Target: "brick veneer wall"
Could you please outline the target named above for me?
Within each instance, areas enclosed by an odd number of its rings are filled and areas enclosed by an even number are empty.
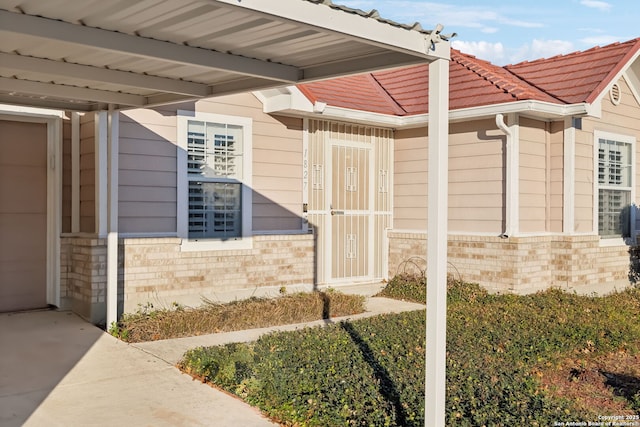
[[[105,320],[106,292],[106,240],[92,237],[62,236],[61,241],[60,279],[61,299],[61,308],[70,309],[92,323],[101,323]]]
[[[599,236],[568,236],[558,235],[502,238],[489,236],[450,235],[448,241],[448,272],[467,281],[476,282],[493,292],[531,293],[543,289],[554,287],[570,290],[603,286],[624,288],[629,285],[629,268],[630,262],[629,247],[623,245],[613,246],[601,246]],[[413,260],[417,257],[424,259],[426,251],[426,233],[405,233],[392,231],[388,233],[389,243],[389,272],[390,276],[403,271],[416,264]]]
[[[174,302],[192,305],[200,304],[203,297],[218,301],[247,297],[253,294],[259,295],[266,289],[276,290],[280,287],[294,287],[298,285],[314,286],[314,237],[310,234],[294,235],[274,235],[254,236],[252,249],[209,251],[181,251],[181,240],[177,238],[126,238],[121,241],[121,258],[123,265],[121,276],[124,291],[123,312],[131,312],[148,303],[158,307],[169,306]]]

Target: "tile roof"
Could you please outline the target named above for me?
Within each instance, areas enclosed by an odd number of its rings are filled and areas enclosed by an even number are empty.
[[[640,38],[629,41],[561,56],[501,67],[453,49],[451,53],[450,74],[450,110],[526,100],[534,100],[560,104],[567,104],[593,101],[600,92],[640,48]],[[320,101],[332,106],[401,116],[428,113],[428,64],[342,78],[298,86],[312,102]]]
[[[595,47],[585,51],[506,66],[505,69],[519,76],[530,84],[539,88],[549,94],[568,104],[583,102],[592,102],[607,85],[611,80],[626,64],[640,48],[640,37],[623,43],[616,43],[601,47]]]

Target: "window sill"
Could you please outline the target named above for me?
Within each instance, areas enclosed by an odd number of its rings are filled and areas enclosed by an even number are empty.
[[[611,237],[609,238],[601,237],[599,242],[599,246],[602,247],[624,246],[628,245],[627,244],[623,238],[619,237]]]
[[[253,239],[249,236],[244,238],[235,238],[227,240],[215,239],[191,240],[183,239],[181,245],[181,252],[208,251],[244,250],[253,248]]]

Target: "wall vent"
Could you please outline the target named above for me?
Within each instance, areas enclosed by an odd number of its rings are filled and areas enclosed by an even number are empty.
[[[610,98],[613,104],[615,105],[619,105],[620,103],[622,94],[621,89],[618,83],[614,83],[611,87],[610,92]]]

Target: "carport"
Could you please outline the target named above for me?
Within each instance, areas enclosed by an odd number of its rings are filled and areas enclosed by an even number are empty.
[[[20,108],[4,108],[0,118],[46,123],[47,145],[46,162],[48,170],[46,236],[46,303],[60,306],[60,266],[61,182],[60,119],[35,108],[57,109],[69,112],[98,111],[104,131],[98,144],[96,182],[96,226],[98,237],[107,238],[107,325],[117,319],[118,197],[118,142],[113,113],[120,109],[157,106],[226,94],[244,92],[426,62],[430,63],[429,102],[429,283],[438,285],[429,287],[429,316],[427,338],[430,343],[427,358],[431,395],[427,402],[427,425],[436,426],[444,423],[444,389],[447,195],[448,75],[449,44],[439,28],[427,32],[418,25],[408,26],[382,19],[375,11],[367,12],[335,5],[329,0],[147,0],[89,0],[79,3],[72,0],[0,0],[0,102]],[[78,206],[72,199],[72,226],[77,228]],[[3,271],[1,287],[8,287]],[[2,257],[11,249],[3,246]]]

